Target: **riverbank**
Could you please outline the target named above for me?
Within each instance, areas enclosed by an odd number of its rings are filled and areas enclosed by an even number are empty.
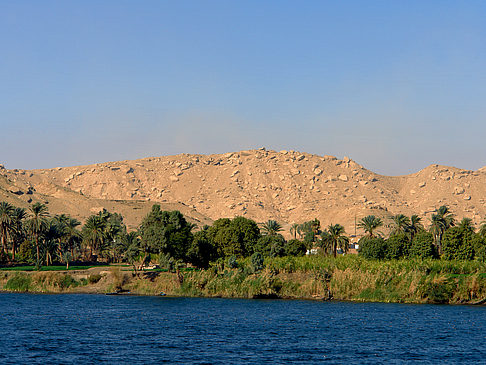
[[[206,270],[183,271],[179,273],[148,271],[135,275],[126,268],[113,267],[93,268],[86,270],[63,272],[44,272],[0,271],[0,289],[6,291],[49,293],[106,293],[120,291],[143,295],[159,295],[203,297],[308,299],[413,303],[477,304],[486,299],[486,264],[475,261],[415,260],[369,261],[353,255],[337,258],[316,256],[296,258],[292,257],[267,259],[262,270],[255,270],[249,260],[243,260],[232,267],[221,262]]]

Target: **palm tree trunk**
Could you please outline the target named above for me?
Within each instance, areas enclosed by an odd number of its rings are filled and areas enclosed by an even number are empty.
[[[35,237],[36,245],[36,251],[37,257],[36,264],[38,271],[40,268],[40,252],[39,247],[38,236],[36,233]]]
[[[2,245],[2,254],[6,252],[7,252],[6,249],[6,229],[5,231],[2,227],[2,232],[0,233],[2,233],[1,237]]]
[[[13,240],[12,245],[12,261],[15,261],[15,253],[16,249],[15,240]]]

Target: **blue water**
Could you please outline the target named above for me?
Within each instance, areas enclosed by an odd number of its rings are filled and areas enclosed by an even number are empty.
[[[160,362],[192,364],[303,363],[356,364],[397,363],[464,364],[486,363],[486,307],[387,304],[268,300],[245,300],[89,295],[42,295],[1,293],[0,298],[0,363],[80,364],[105,363],[147,364]]]

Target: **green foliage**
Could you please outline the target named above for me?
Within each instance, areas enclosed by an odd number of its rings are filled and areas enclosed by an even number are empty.
[[[230,256],[227,261],[228,267],[232,269],[234,269],[238,268],[239,265],[237,260],[235,256]]]
[[[91,284],[95,284],[103,277],[99,274],[93,274],[88,276],[88,283]]]
[[[269,220],[263,224],[262,227],[263,234],[266,235],[274,236],[279,234],[278,232],[282,231],[282,227],[277,221],[273,220]]]
[[[244,257],[249,256],[255,251],[255,247],[259,238],[261,237],[260,230],[255,221],[242,217],[237,217],[232,220],[228,219],[217,219],[212,226],[208,229],[207,236],[210,240],[217,248],[219,256],[229,256]]]
[[[380,260],[385,258],[387,253],[387,246],[385,240],[380,237],[375,237],[365,236],[359,240],[359,255],[367,259],[376,259]]]
[[[486,253],[486,239],[482,234],[478,233],[479,234],[472,234],[470,238],[470,242],[473,247],[476,259],[484,261]]]
[[[208,236],[208,228],[207,228],[195,233],[192,241],[189,248],[187,256],[190,263],[199,268],[208,268],[210,262],[216,260],[218,257],[218,252],[216,247],[213,243]]]
[[[303,236],[303,239],[309,249],[315,247],[318,241],[319,236],[321,233],[320,226],[320,222],[316,217],[316,219],[309,221],[303,223],[300,227],[299,231],[301,236]]]
[[[61,289],[66,289],[72,286],[75,287],[79,285],[79,283],[70,275],[62,275],[58,281],[57,284]]]
[[[453,227],[447,230],[444,234],[442,240],[442,250],[444,258],[450,260],[456,259],[457,260],[472,260],[474,257],[474,251],[472,243],[472,236],[470,231],[466,230],[462,227],[458,226],[459,227]]]
[[[418,257],[423,259],[428,258],[433,258],[437,257],[437,252],[436,248],[434,244],[434,238],[432,234],[428,232],[422,231],[415,235],[413,239],[409,254],[412,257]]]
[[[454,285],[451,281],[447,281],[443,280],[444,281],[433,281],[426,283],[423,289],[422,293],[422,297],[427,299],[430,303],[449,303],[453,295],[454,291]]]
[[[258,252],[255,252],[251,257],[251,263],[253,271],[254,272],[258,272],[262,270],[263,269],[264,259],[262,254]]]
[[[407,236],[403,233],[398,233],[390,236],[386,241],[386,253],[385,257],[388,259],[397,259],[408,256],[410,248],[410,244]]]
[[[4,267],[0,269],[2,271],[32,271],[36,270],[36,267],[31,265],[27,265],[29,266],[20,266],[8,267]],[[46,266],[42,267],[39,271],[66,271],[66,266],[54,265],[52,266]],[[105,266],[98,266],[87,265],[83,266],[71,266],[69,267],[69,271],[80,270],[86,270],[95,267],[107,267]]]
[[[5,285],[5,289],[13,291],[25,292],[29,291],[31,283],[31,279],[29,276],[21,275],[16,274],[16,275],[9,279]]]
[[[280,235],[266,235],[259,238],[253,250],[260,253],[265,256],[276,257],[280,257],[285,255],[285,242],[284,238]]]
[[[19,248],[19,251],[16,257],[18,261],[22,263],[33,264],[35,261],[35,247],[32,243],[31,241],[26,240],[21,243],[21,244]]]
[[[377,217],[373,215],[368,215],[359,221],[357,226],[365,231],[370,238],[374,237],[378,235],[379,237],[380,233],[376,230],[379,228],[384,225],[382,219]]]
[[[295,239],[293,239],[286,242],[285,247],[285,252],[287,256],[304,256],[307,250],[306,244],[302,241]]]
[[[321,247],[327,251],[332,253],[335,258],[339,247],[345,254],[348,250],[349,244],[349,237],[345,236],[345,231],[344,227],[339,224],[335,224],[333,225],[329,225],[327,229],[323,232],[321,232]]]
[[[140,228],[140,235],[142,240],[142,244],[147,248],[149,253],[164,254],[169,255],[175,259],[183,260],[187,259],[187,253],[193,238],[191,231],[193,227],[190,225],[179,211],[161,211],[160,205],[153,205],[152,210],[144,219]]]

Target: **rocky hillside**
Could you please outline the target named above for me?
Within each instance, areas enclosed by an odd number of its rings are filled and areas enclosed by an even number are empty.
[[[332,223],[342,223],[350,235],[355,231],[354,221],[370,213],[387,218],[393,213],[418,214],[425,217],[425,223],[437,206],[447,204],[458,218],[469,217],[477,224],[486,216],[486,169],[471,171],[436,165],[432,165],[414,174],[394,177],[375,174],[349,158],[339,159],[332,156],[321,156],[293,151],[270,151],[263,148],[218,155],[194,155],[184,154],[127,161],[110,162],[93,165],[36,170],[0,170],[0,198],[22,207],[36,201],[48,202],[51,213],[66,212],[81,219],[103,208],[122,213],[131,227],[137,225],[153,203],[161,203],[164,209],[179,209],[200,226],[220,217],[246,216],[260,222],[273,218],[285,225],[317,218],[325,225]]]

